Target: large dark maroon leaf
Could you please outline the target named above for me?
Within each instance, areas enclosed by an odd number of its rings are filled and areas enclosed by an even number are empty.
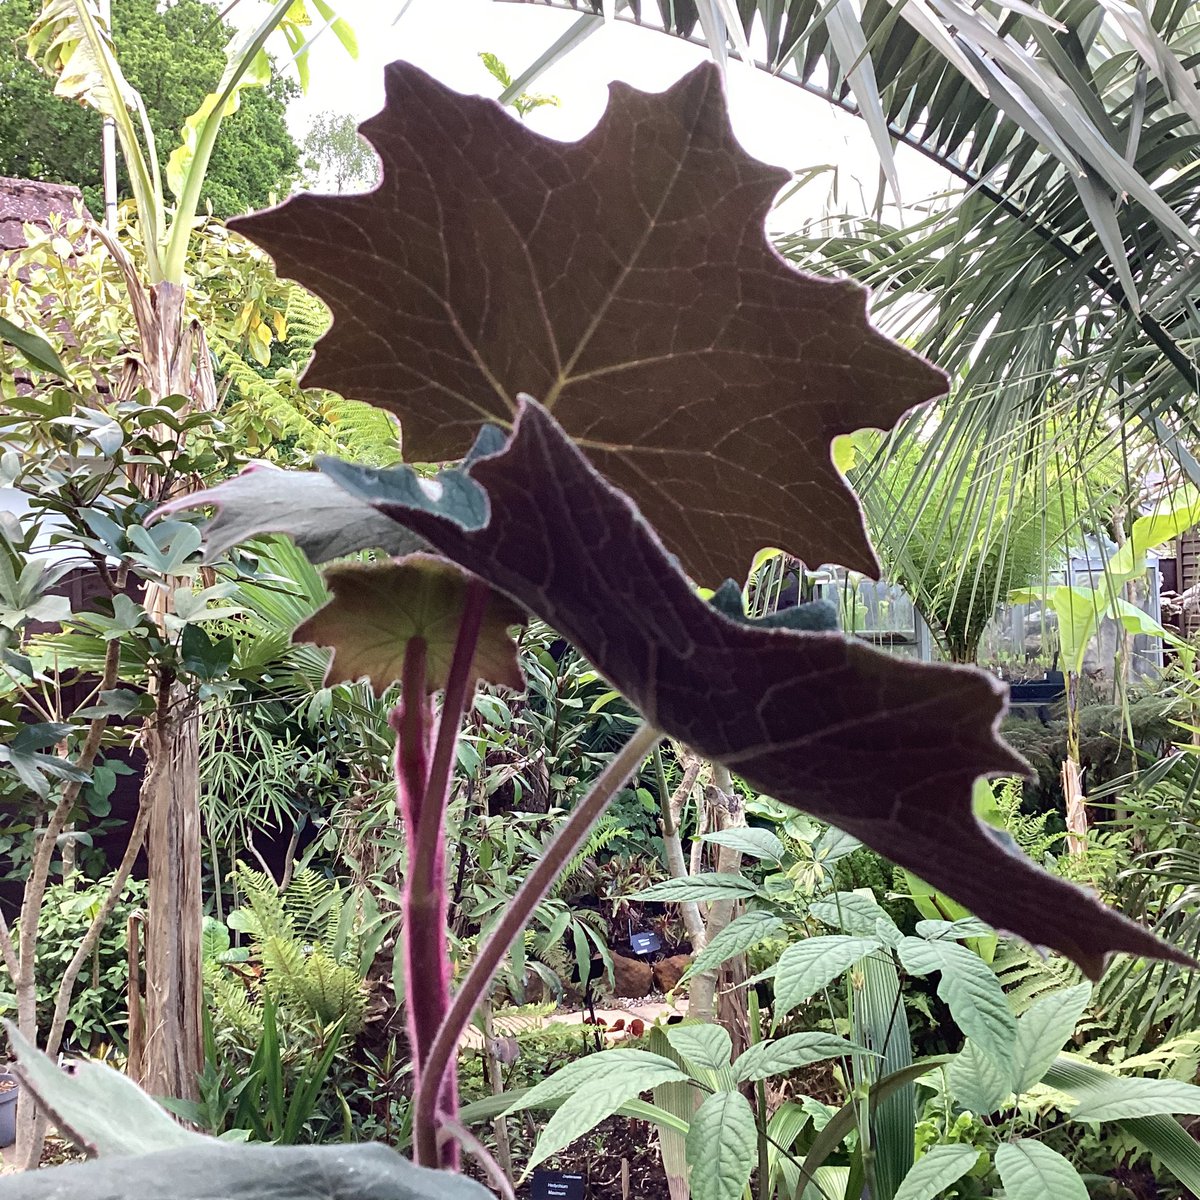
[[[514,432],[505,448],[472,464],[468,475],[486,494],[487,505],[439,504],[423,490],[414,503],[411,471],[377,471],[333,461],[321,465],[340,485],[422,536],[432,547],[526,606],[574,642],[651,723],[710,758],[721,761],[759,790],[842,828],[945,892],[994,925],[1061,951],[1096,978],[1109,951],[1121,950],[1186,961],[1183,956],[1085,892],[1004,848],[971,812],[972,783],[980,774],[1025,773],[1025,763],[996,736],[1004,705],[1002,687],[976,669],[916,663],[884,654],[836,633],[804,633],[737,622],[701,600],[631,500],[605,482],[541,406],[523,396]]]
[[[789,175],[748,157],[733,137],[716,68],[702,65],[661,95],[613,84],[609,108],[594,131],[574,144],[537,136],[491,101],[453,92],[409,64],[388,67],[386,107],[361,128],[382,159],[383,182],[368,196],[296,196],[277,208],[230,223],[273,255],[279,271],[319,293],[335,316],[304,382],[387,408],[402,420],[406,458],[439,463],[463,456],[483,420],[509,427],[520,391],[537,395],[602,473],[633,498],[693,578],[710,583],[745,575],[755,551],[777,545],[812,563],[837,562],[873,573],[876,566],[856,501],[830,461],[831,438],[861,427],[890,428],[905,411],[945,390],[945,376],[868,325],[865,292],[853,283],[820,280],[795,270],[774,251],[763,231],[769,204]]]

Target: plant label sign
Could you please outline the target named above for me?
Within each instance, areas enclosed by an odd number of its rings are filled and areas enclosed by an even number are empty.
[[[580,1174],[546,1170],[534,1171],[531,1183],[531,1200],[585,1200],[585,1188],[584,1177]]]
[[[651,954],[661,949],[662,943],[658,935],[653,932],[640,932],[632,935],[630,939],[631,948],[634,954],[642,956]]]

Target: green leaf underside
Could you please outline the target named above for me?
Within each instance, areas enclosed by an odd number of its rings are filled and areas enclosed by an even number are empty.
[[[788,947],[780,957],[775,974],[775,1002],[773,1015],[776,1022],[798,1005],[806,1001],[866,955],[880,949],[880,943],[874,939],[834,935],[807,938]]]
[[[720,1072],[729,1067],[732,1048],[731,1036],[722,1026],[706,1023],[692,1022],[669,1027],[666,1035],[671,1046],[692,1068],[712,1072]]]
[[[754,1115],[745,1097],[735,1091],[721,1091],[707,1097],[692,1118],[687,1138],[687,1157],[691,1164],[690,1187],[693,1200],[740,1200],[757,1158],[757,1139]]]
[[[489,100],[457,94],[408,63],[386,68],[387,107],[360,128],[383,162],[382,184],[370,195],[296,196],[280,207],[229,223],[274,256],[279,273],[317,291],[335,315],[304,382],[386,408],[401,419],[409,459],[440,463],[462,456],[483,420],[511,423],[521,391],[540,396],[609,480],[629,492],[696,580],[714,584],[743,576],[759,548],[775,544],[810,562],[836,562],[873,572],[876,566],[857,504],[831,460],[832,438],[862,427],[890,428],[905,411],[945,391],[945,376],[870,327],[859,287],[804,275],[783,261],[765,237],[765,217],[787,174],[748,157],[733,138],[717,69],[705,63],[660,95],[612,84],[608,109],[593,132],[573,144],[540,137]],[[678,419],[663,420],[681,395],[690,400]]]
[[[580,1086],[603,1086],[633,1074],[664,1070],[679,1073],[676,1063],[664,1057],[639,1050],[618,1048],[570,1062],[550,1076],[522,1093],[505,1111],[512,1112],[535,1107],[546,1100],[572,1095]]]
[[[1008,1200],[1088,1200],[1088,1190],[1075,1168],[1061,1155],[1038,1141],[1023,1139],[1001,1145],[996,1151],[995,1160]]]
[[[573,1091],[553,1113],[541,1132],[528,1164],[527,1170],[568,1146],[615,1112],[627,1101],[668,1082],[683,1082],[688,1078],[672,1063],[667,1066],[641,1065],[616,1073],[606,1073],[602,1076],[589,1078]],[[604,1058],[603,1053],[591,1057]]]
[[[685,879],[666,880],[636,894],[636,899],[645,901],[678,902],[713,900],[723,898],[742,898],[755,895],[759,890],[755,884],[744,876],[730,873],[712,872],[703,872]]]
[[[894,1200],[936,1200],[952,1185],[972,1168],[979,1157],[979,1151],[970,1145],[938,1145],[933,1147],[916,1162],[905,1177],[895,1195]]]
[[[963,1048],[953,1059],[946,1070],[954,1097],[963,1107],[981,1116],[996,1112],[1013,1091],[1011,1070],[997,1063],[969,1038]]]
[[[334,650],[327,673],[327,683],[369,678],[378,696],[402,677],[406,648],[415,637],[425,642],[427,686],[430,691],[444,687],[454,651],[468,583],[462,571],[441,558],[415,553],[397,561],[375,565],[353,565],[329,569],[325,576],[333,598],[294,631],[293,641],[332,646]],[[525,685],[516,648],[507,628],[524,623],[524,613],[505,597],[490,593],[472,664],[475,677],[519,691]]]
[[[716,935],[694,959],[687,972],[688,976],[717,967],[734,956],[744,953],[765,940],[782,932],[785,926],[781,918],[766,912],[748,912],[736,918]]]
[[[213,561],[241,542],[265,534],[285,534],[291,538],[311,562],[318,565],[365,549],[380,550],[392,556],[402,556],[424,548],[420,538],[335,485],[329,477],[317,472],[285,472],[266,464],[253,464],[215,490],[197,492],[165,505],[158,513],[165,516],[181,509],[214,504],[217,510],[205,528],[205,556]]]
[[[882,920],[889,926],[895,926],[893,921],[871,893],[866,891],[843,892],[836,893],[825,899],[813,902],[809,908],[810,913],[823,923],[851,935],[872,937],[876,935],[877,923]]]
[[[785,853],[785,848],[777,836],[768,829],[745,826],[733,828],[703,835],[702,841],[732,849],[750,857],[775,862],[780,862]]]
[[[954,942],[904,938],[899,947],[900,961],[908,972],[919,975],[940,971],[937,993],[948,1005],[955,1020],[964,1033],[1005,1072],[1011,1072],[1017,1024],[998,979],[991,969],[972,951]]]
[[[831,1034],[815,1032],[802,1032],[751,1046],[739,1056],[733,1066],[736,1082],[741,1083],[762,1080],[774,1075],[784,1074],[815,1062],[832,1058],[847,1057],[854,1053],[865,1054],[869,1052],[849,1041]]]
[[[1017,1033],[1013,1056],[1015,1072],[1013,1090],[1020,1094],[1026,1092],[1041,1080],[1074,1031],[1085,1010],[1091,994],[1090,984],[1081,984],[1074,987],[1054,992],[1038,998],[1017,1020]]]
[[[1113,1078],[1110,1084],[1091,1091],[1085,1100],[1070,1113],[1071,1119],[1105,1121],[1139,1118],[1165,1114],[1200,1115],[1200,1087],[1176,1080],[1133,1077]]]
[[[207,1144],[210,1140],[187,1130],[124,1075],[98,1062],[85,1061],[77,1064],[73,1075],[67,1075],[50,1059],[30,1044],[10,1020],[3,1023],[15,1055],[21,1080],[62,1131],[90,1154],[130,1155]]]
[[[82,1197],[101,1197],[105,1200],[291,1200],[302,1196],[306,1200],[487,1200],[492,1194],[469,1179],[415,1166],[394,1151],[382,1145],[338,1146],[291,1146],[235,1145],[213,1139],[201,1139],[195,1147],[160,1151],[135,1158],[115,1157],[0,1178],[0,1200],[78,1200]]]
[[[1022,773],[1025,765],[994,733],[1003,702],[997,682],[977,670],[904,661],[838,635],[759,629],[731,621],[703,602],[631,502],[605,482],[540,404],[524,396],[515,427],[504,448],[476,460],[468,474],[486,501],[486,519],[466,522],[441,513],[427,495],[413,504],[413,473],[403,468],[379,471],[328,461],[322,467],[340,485],[422,536],[435,549],[522,604],[569,639],[656,727],[735,771],[752,787],[825,820],[914,872],[992,925],[1071,955],[1089,975],[1097,975],[1113,949],[1180,959],[1180,954],[1081,890],[1006,849],[975,817],[971,805],[974,779],[982,773]]]

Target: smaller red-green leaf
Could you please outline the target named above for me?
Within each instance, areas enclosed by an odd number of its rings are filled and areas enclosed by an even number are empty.
[[[351,681],[367,677],[378,695],[401,677],[407,643],[418,637],[425,640],[428,685],[432,691],[444,686],[453,653],[469,577],[453,565],[432,555],[415,554],[383,565],[340,566],[325,573],[333,599],[294,631],[293,640],[332,646],[334,651],[327,673],[327,682]],[[511,601],[494,593],[490,594],[473,662],[474,677],[519,691],[524,685],[515,644],[507,629],[526,620],[522,611]]]

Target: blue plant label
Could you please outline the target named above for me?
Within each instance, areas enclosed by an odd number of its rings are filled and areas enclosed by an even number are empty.
[[[585,1200],[585,1188],[584,1177],[580,1174],[546,1170],[539,1170],[534,1172],[531,1183],[531,1200]]]
[[[661,940],[655,932],[640,932],[632,935],[630,939],[631,948],[634,954],[641,955],[647,955],[660,950],[662,945]]]

